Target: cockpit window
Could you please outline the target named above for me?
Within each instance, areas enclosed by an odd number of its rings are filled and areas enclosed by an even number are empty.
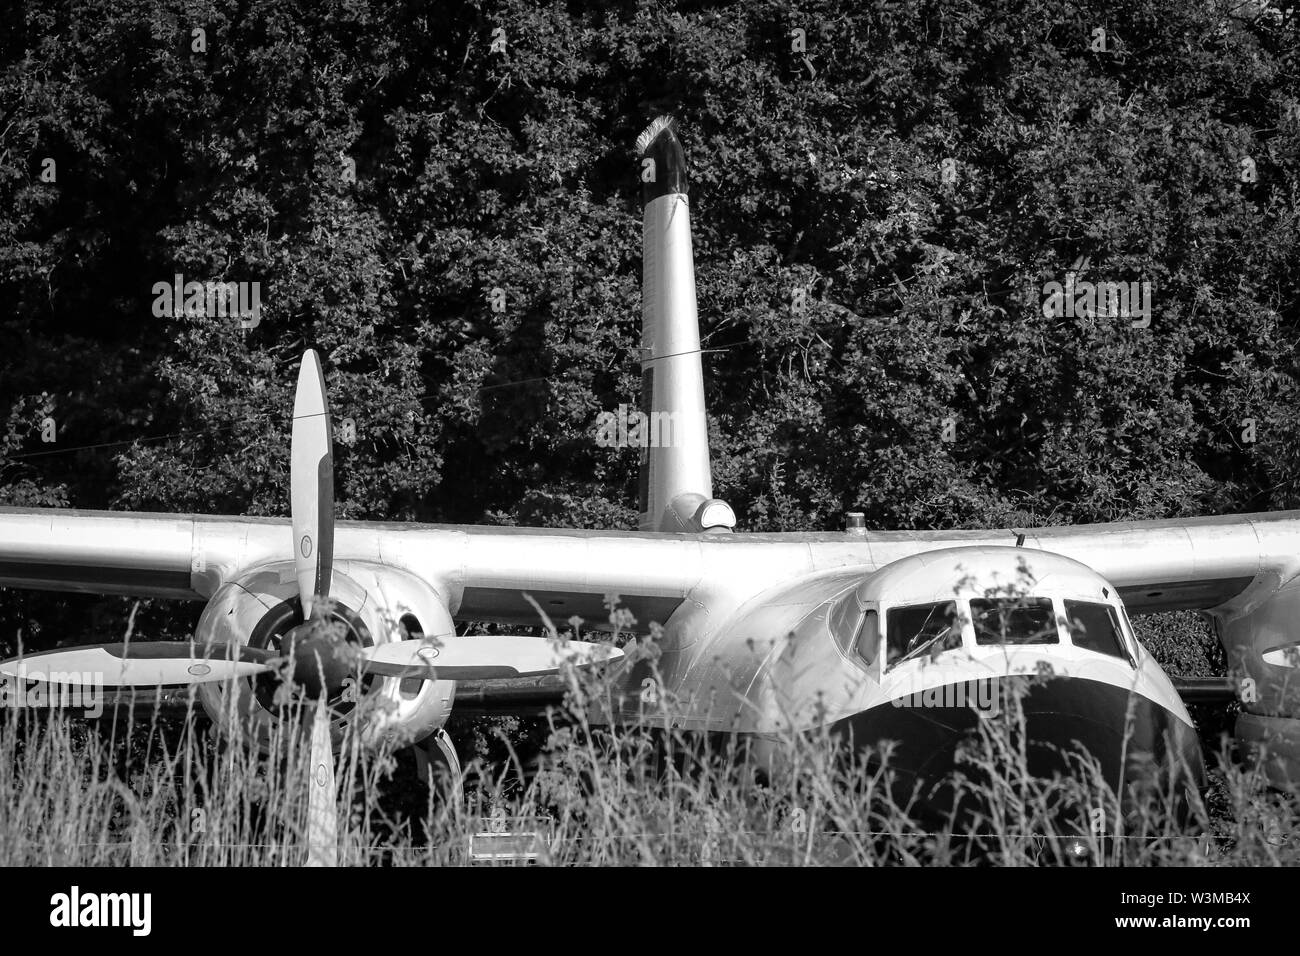
[[[905,660],[919,656],[924,652],[936,653],[961,646],[961,626],[957,619],[955,602],[945,602],[890,608],[887,613],[888,665],[892,666]]]
[[[830,613],[828,623],[831,633],[835,640],[846,653],[851,649],[864,611],[858,603],[854,594],[850,593],[842,598]]]
[[[879,636],[879,617],[876,609],[864,609],[853,594],[845,596],[829,615],[828,626],[834,639],[844,653],[867,665],[872,664],[878,654]]]
[[[871,609],[866,612],[861,626],[858,632],[854,647],[855,655],[868,664],[872,664],[878,652],[879,642],[879,616],[877,610]]]
[[[977,645],[1008,644],[1043,644],[1060,643],[1050,598],[1025,597],[1021,598],[976,599],[970,601],[971,613]]]
[[[1129,659],[1124,647],[1123,633],[1115,610],[1111,605],[1089,602],[1065,600],[1064,605],[1072,642],[1077,647],[1114,657]]]

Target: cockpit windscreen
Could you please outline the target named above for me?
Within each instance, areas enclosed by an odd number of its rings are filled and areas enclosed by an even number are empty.
[[[1071,642],[1077,647],[1114,657],[1128,659],[1118,618],[1114,608],[1106,604],[1069,600],[1064,600],[1065,615],[1070,629]]]
[[[977,645],[1010,644],[1045,644],[1060,643],[1050,598],[1038,597],[975,599],[969,601]]]
[[[950,601],[892,608],[887,611],[887,637],[889,649],[888,662],[890,666],[926,652],[936,653],[961,646],[961,629],[956,617],[956,603]]]

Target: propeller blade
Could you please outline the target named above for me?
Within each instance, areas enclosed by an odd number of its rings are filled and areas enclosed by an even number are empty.
[[[497,635],[447,639],[438,645],[416,640],[391,643],[361,649],[364,670],[386,676],[435,680],[474,680],[541,676],[558,672],[564,663],[582,667],[613,662],[623,658],[623,652],[611,645],[577,641],[560,642],[538,637]]]
[[[291,507],[296,573],[304,620],[310,619],[315,596],[327,597],[331,590],[334,521],[333,512],[332,435],[324,379],[317,353],[309,349],[303,356],[296,391],[292,432],[291,465]]]
[[[124,687],[154,687],[160,685],[204,683],[253,676],[273,669],[267,662],[276,658],[273,652],[227,644],[196,645],[190,642],[142,642],[127,644],[90,645],[33,654],[0,663],[0,676],[53,683]]]
[[[338,836],[337,831],[337,801],[334,762],[328,712],[324,702],[319,700],[312,718],[308,812],[308,854],[306,867],[337,867]]]

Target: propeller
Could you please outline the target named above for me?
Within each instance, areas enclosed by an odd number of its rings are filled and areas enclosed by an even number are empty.
[[[333,867],[337,865],[337,795],[333,754],[327,705],[324,699],[318,699],[311,721],[310,758],[307,828],[308,853],[306,867]]]
[[[345,640],[326,612],[332,583],[334,542],[332,436],[324,376],[317,352],[308,349],[303,356],[297,382],[292,427],[290,490],[295,572],[304,620],[281,637],[279,651],[237,643],[147,642],[89,645],[34,654],[0,663],[0,676],[74,684],[79,675],[94,674],[101,686],[148,687],[195,684],[244,678],[279,670],[311,700],[330,699],[342,689],[346,679],[357,672],[404,679],[465,680],[543,676],[556,673],[566,664],[581,667],[617,661],[623,652],[608,645],[517,636],[461,638],[449,635],[445,641],[410,640],[363,648]]]
[[[367,670],[387,676],[453,680],[477,680],[544,676],[557,673],[566,665],[581,667],[612,663],[623,657],[623,651],[610,645],[509,635],[456,638],[436,644],[418,641],[405,641],[361,649]],[[436,674],[437,678],[426,676],[429,672]]]
[[[118,687],[199,684],[283,671],[308,699],[327,699],[340,692],[347,678],[357,672],[404,679],[449,680],[536,677],[558,673],[565,665],[584,667],[617,661],[624,653],[609,645],[521,636],[458,637],[441,643],[415,639],[363,648],[345,641],[335,625],[313,618],[284,634],[279,652],[233,643],[145,642],[93,645],[53,650],[0,662],[0,676],[17,679],[76,683],[76,677],[93,673],[102,686]]]
[[[308,349],[302,359],[296,390],[291,439],[291,508],[296,576],[304,621],[310,619],[316,597],[328,598],[332,577],[334,523],[333,514],[332,437],[324,377],[317,353]]]
[[[358,673],[428,681],[528,677],[557,673],[565,664],[580,667],[617,661],[623,652],[607,645],[516,636],[461,638],[449,634],[446,641],[410,640],[365,647],[350,643],[327,611],[333,575],[334,541],[332,435],[324,377],[316,351],[308,350],[303,356],[296,388],[292,427],[290,494],[295,573],[303,620],[281,637],[279,651],[233,642],[139,642],[90,645],[32,654],[0,663],[0,677],[64,684],[91,683],[110,687],[184,685],[241,679],[277,671],[314,705],[311,714],[311,773],[308,814],[308,865],[333,865],[337,855],[335,788],[328,702],[343,690],[348,677]]]

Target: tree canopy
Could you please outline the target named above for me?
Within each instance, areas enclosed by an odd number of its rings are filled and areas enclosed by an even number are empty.
[[[940,0],[736,0],[719,3],[354,0],[33,0],[11,7],[0,35],[0,315],[6,346],[1,381],[0,502],[231,514],[286,514],[294,368],[305,346],[322,351],[336,426],[350,420],[356,437],[336,450],[340,517],[633,528],[637,450],[600,447],[593,439],[599,413],[637,400],[641,207],[632,141],[654,115],[675,114],[687,149],[716,494],[732,503],[744,530],[835,529],[847,509],[865,511],[869,527],[1017,526],[1296,507],[1300,456],[1297,375],[1297,168],[1300,163],[1300,31],[1294,10],[1227,0]],[[1044,284],[1078,280],[1151,283],[1150,326],[1119,317],[1045,315]],[[261,284],[259,321],[154,313],[154,283],[193,280]]]

